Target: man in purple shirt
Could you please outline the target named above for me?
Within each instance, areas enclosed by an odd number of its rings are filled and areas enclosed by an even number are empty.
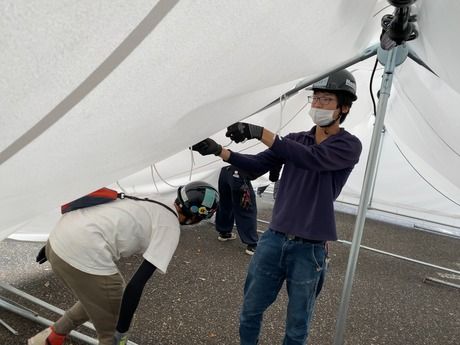
[[[248,139],[258,139],[268,146],[266,150],[254,155],[239,154],[224,148],[209,138],[192,147],[202,155],[215,154],[236,167],[259,174],[264,173],[278,166],[284,166],[269,228],[259,240],[256,252],[249,265],[244,291],[244,299],[240,317],[240,345],[257,345],[264,311],[275,301],[282,284],[285,280],[289,299],[288,304],[284,345],[305,345],[316,298],[324,279],[326,255],[325,242],[337,240],[333,201],[337,198],[353,168],[358,161],[362,148],[360,140],[339,126],[348,114],[353,102],[357,99],[355,78],[346,70],[340,70],[312,85],[313,95],[308,98],[311,104],[310,115],[316,125],[309,131],[294,133],[281,137],[262,127],[246,123],[237,123],[228,127],[226,136],[238,143]]]

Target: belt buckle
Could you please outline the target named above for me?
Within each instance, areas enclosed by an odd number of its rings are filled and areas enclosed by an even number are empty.
[[[290,240],[295,240],[296,238],[296,236],[291,234],[286,234],[287,239]]]

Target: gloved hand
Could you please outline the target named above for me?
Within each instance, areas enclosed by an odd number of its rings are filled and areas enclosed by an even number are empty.
[[[231,139],[236,143],[242,142],[246,139],[261,139],[263,132],[263,127],[251,124],[240,122],[235,123],[231,125],[232,126],[227,127],[227,131],[225,135]]]
[[[36,257],[36,262],[39,262],[37,263],[42,264],[47,261],[46,253],[45,251],[46,245],[39,250],[39,251]]]
[[[115,331],[113,341],[113,345],[126,345],[128,342],[128,334],[127,332],[121,333],[117,331]]]
[[[209,138],[206,139],[192,146],[192,150],[195,151],[199,152],[202,156],[213,154],[217,156],[220,155],[220,154],[222,150],[222,146],[218,144],[213,140]]]

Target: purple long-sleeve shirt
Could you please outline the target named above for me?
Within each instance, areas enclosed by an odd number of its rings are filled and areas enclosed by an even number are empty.
[[[277,136],[271,148],[254,155],[248,155],[232,152],[228,162],[242,169],[258,173],[264,173],[276,166],[284,164],[284,168],[274,206],[270,228],[274,230],[312,240],[337,240],[337,236],[333,203],[340,193],[361,153],[362,145],[358,138],[343,129],[338,134],[331,136],[319,144],[315,143],[315,126],[310,131],[306,132],[291,133],[284,137]]]

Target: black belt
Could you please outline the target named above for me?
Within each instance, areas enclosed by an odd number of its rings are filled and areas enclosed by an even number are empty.
[[[319,244],[323,244],[327,241],[319,240],[313,240],[307,239],[290,234],[288,234],[271,229],[269,230],[273,231],[276,234],[280,236],[282,236],[289,240],[296,241],[304,243]]]

